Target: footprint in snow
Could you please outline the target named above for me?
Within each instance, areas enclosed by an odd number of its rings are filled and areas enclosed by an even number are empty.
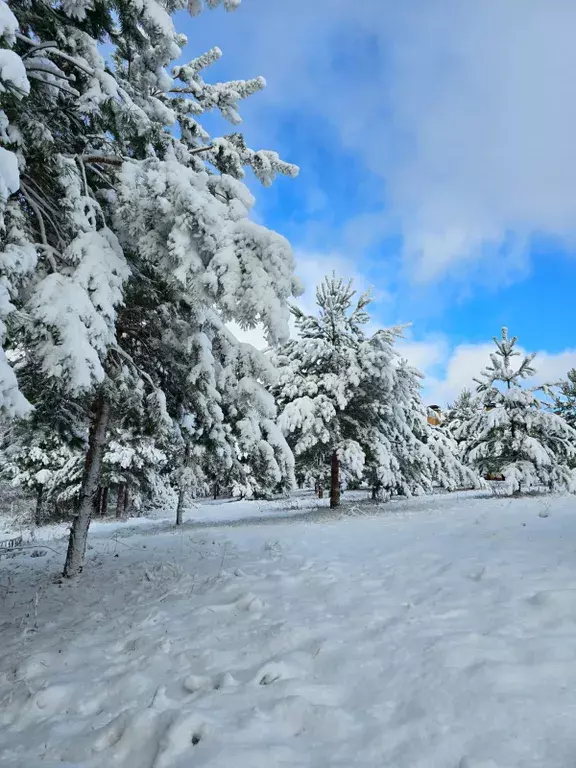
[[[253,613],[259,613],[263,610],[264,606],[263,602],[256,596],[252,593],[247,593],[230,602],[226,603],[204,605],[196,609],[196,612],[201,615],[208,613],[220,613],[231,612],[237,610]]]
[[[195,693],[202,690],[206,691],[213,690],[220,690],[234,688],[238,683],[230,672],[225,672],[217,675],[212,678],[204,675],[190,675],[186,677],[182,683],[184,690],[190,693]]]

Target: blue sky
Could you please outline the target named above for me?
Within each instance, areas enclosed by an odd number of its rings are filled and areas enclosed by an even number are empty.
[[[303,302],[310,305],[315,282],[332,268],[356,280],[360,288],[374,285],[374,320],[384,324],[413,322],[401,351],[426,374],[426,398],[443,403],[455,395],[484,366],[491,337],[506,323],[527,350],[537,350],[541,379],[555,380],[576,364],[576,344],[572,296],[576,282],[576,85],[576,52],[570,30],[576,28],[576,4],[571,0],[483,0],[412,0],[402,3],[383,0],[244,0],[234,14],[220,8],[192,19],[181,13],[176,25],[189,36],[188,59],[217,44],[225,55],[205,77],[215,80],[265,76],[268,88],[242,104],[243,131],[250,146],[274,149],[301,169],[298,179],[279,179],[271,189],[256,188],[258,218],[291,239],[307,290]],[[215,119],[211,128],[223,133],[231,128]]]

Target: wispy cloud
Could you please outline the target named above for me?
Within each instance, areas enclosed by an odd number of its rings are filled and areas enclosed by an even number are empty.
[[[236,72],[265,73],[269,84],[267,93],[248,106],[250,131],[262,131],[268,143],[286,139],[286,115],[303,110],[326,121],[337,134],[342,147],[352,151],[381,179],[384,204],[358,231],[358,248],[394,229],[402,233],[405,264],[411,279],[426,281],[448,276],[466,277],[489,267],[492,280],[508,280],[525,272],[531,235],[544,232],[572,247],[576,221],[576,107],[572,83],[576,65],[573,31],[576,26],[576,4],[571,0],[488,0],[478,3],[456,0],[415,0],[409,3],[375,0],[352,3],[347,0],[293,0],[289,3],[249,0],[222,28],[224,35],[235,35],[228,49]],[[316,204],[326,205],[321,194]]]

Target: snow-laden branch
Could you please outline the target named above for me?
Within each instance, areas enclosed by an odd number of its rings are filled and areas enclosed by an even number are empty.
[[[70,63],[91,77],[96,77],[95,72],[85,64],[77,59],[59,50],[58,45],[56,41],[49,41],[39,44],[17,31],[16,37],[19,41],[32,46],[32,50],[28,52],[27,57],[39,50],[47,50],[51,55],[64,60]]]

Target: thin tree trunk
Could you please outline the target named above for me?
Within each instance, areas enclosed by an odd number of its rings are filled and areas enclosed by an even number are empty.
[[[219,495],[219,486],[217,482],[214,485],[214,491],[213,496],[214,500],[217,500]]]
[[[378,496],[378,490],[377,486],[373,486],[372,489],[372,500],[377,500]]]
[[[130,488],[126,485],[124,496],[123,515],[123,519],[128,519],[130,511]]]
[[[324,495],[324,489],[323,485],[319,483],[317,486],[316,493],[317,491],[317,496],[319,499],[323,499]]]
[[[102,487],[99,486],[96,493],[94,497],[94,506],[93,511],[94,515],[98,514],[99,516],[101,513],[102,497],[103,491]]]
[[[36,498],[36,503],[34,519],[36,526],[40,526],[43,521],[44,512],[43,508],[44,494],[44,488],[41,484],[38,488]]]
[[[110,487],[107,486],[102,489],[100,512],[101,516],[106,517],[108,512],[109,488]]]
[[[178,526],[182,525],[183,521],[183,515],[185,496],[185,491],[183,485],[179,491],[178,501],[176,515],[176,525]]]
[[[187,442],[185,449],[182,469],[183,473],[180,479],[180,484],[176,516],[176,525],[178,526],[182,525],[185,500],[185,489],[187,481],[185,470],[188,468],[190,460],[190,446]]]
[[[102,458],[110,412],[110,406],[104,392],[100,392],[95,401],[93,408],[88,447],[85,461],[80,494],[70,533],[67,555],[63,574],[65,578],[71,578],[80,574],[84,565],[88,531],[93,508],[94,496],[98,488]]]
[[[336,451],[332,454],[331,467],[331,477],[330,500],[330,508],[332,509],[337,508],[340,504],[340,468],[338,455],[337,455]]]
[[[116,519],[122,519],[124,510],[124,501],[126,490],[126,484],[120,484],[117,489],[116,512]]]

